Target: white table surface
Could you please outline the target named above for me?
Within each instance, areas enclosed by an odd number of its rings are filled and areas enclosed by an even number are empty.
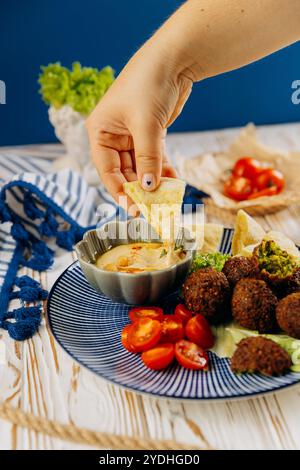
[[[0,335],[5,341],[7,349],[8,365],[0,368],[0,402],[4,402],[45,417],[95,430],[162,439],[172,439],[194,445],[219,449],[300,449],[300,385],[287,390],[257,398],[234,401],[196,403],[164,400],[138,395],[105,382],[73,361],[55,341],[44,324],[33,338],[25,342],[13,342],[2,329]],[[167,141],[168,152],[172,155],[178,152],[188,157],[206,151],[219,151],[226,147],[238,131],[230,130],[198,133],[170,134]],[[0,419],[0,449],[81,449],[85,447],[54,439],[13,425]],[[300,150],[300,124],[263,127],[259,129],[259,137],[266,143],[285,149]],[[282,230],[300,244],[300,207],[291,207],[284,211],[258,219],[266,227]],[[63,271],[75,258],[73,254],[60,250],[55,261],[56,274],[50,271],[40,274],[23,269],[23,274],[28,273],[41,281],[45,288],[50,288],[59,272]],[[36,155],[55,158],[64,151],[60,145],[47,145],[6,148],[5,151],[27,155]],[[223,221],[210,214],[208,220],[232,225],[234,218],[224,214]]]

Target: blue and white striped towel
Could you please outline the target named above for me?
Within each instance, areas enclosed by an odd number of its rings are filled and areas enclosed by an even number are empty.
[[[41,309],[39,302],[46,298],[47,294],[38,283],[27,276],[17,277],[18,269],[24,266],[43,272],[52,265],[56,245],[71,251],[74,244],[81,239],[85,231],[115,217],[118,210],[112,199],[104,189],[88,186],[80,176],[71,170],[65,170],[55,173],[51,173],[52,166],[50,161],[33,157],[25,157],[9,154],[0,154],[0,317],[0,327],[6,329],[15,340],[23,340],[33,335],[40,324]],[[8,312],[10,299],[20,298],[21,307]]]

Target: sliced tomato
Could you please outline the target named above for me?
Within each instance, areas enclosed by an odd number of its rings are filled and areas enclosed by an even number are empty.
[[[164,343],[158,345],[151,349],[147,351],[143,352],[141,356],[142,360],[147,367],[154,370],[158,370],[166,368],[173,360],[175,354],[174,349],[174,345],[171,343]]]
[[[123,328],[121,335],[121,342],[125,349],[126,349],[130,352],[134,353],[138,352],[136,350],[128,340],[128,334],[132,325],[130,324]]]
[[[267,196],[273,196],[277,194],[278,194],[277,189],[277,188],[273,186],[273,187],[262,189],[264,190],[253,192],[248,198],[248,200],[256,199],[257,198]]]
[[[144,306],[146,307],[136,307],[131,309],[128,314],[131,321],[133,322],[139,319],[139,318],[143,318],[145,317],[154,319],[159,321],[163,319],[164,314],[163,309],[162,309],[158,307],[150,307]]]
[[[234,176],[239,177],[243,177],[253,179],[261,172],[263,167],[259,161],[253,158],[249,157],[244,157],[240,159],[235,163],[235,164],[232,172]]]
[[[224,194],[228,197],[237,201],[245,200],[252,194],[253,190],[253,183],[251,179],[243,177],[236,177],[234,176],[225,181],[224,186]]]
[[[185,307],[186,306],[182,304],[178,304],[175,309],[174,316],[175,314],[175,317],[182,321],[183,325],[184,325],[192,318],[193,314],[192,312]]]
[[[164,315],[164,317],[161,323],[162,329],[161,343],[162,342],[164,343],[169,342],[174,343],[184,338],[184,333],[185,335],[183,324],[181,320],[175,317],[175,315]]]
[[[275,187],[277,189],[277,193],[281,192],[283,189],[285,184],[285,180],[283,174],[278,170],[270,169],[266,169],[259,174],[255,180],[255,185],[258,191],[265,190],[263,189],[271,188]]]
[[[137,320],[133,323],[128,331],[128,342],[134,347],[137,352],[142,352],[152,348],[158,343],[161,337],[162,332],[162,328],[161,323],[157,320],[146,317]]]
[[[175,344],[175,356],[179,364],[184,367],[188,369],[199,370],[208,370],[208,365],[209,361],[207,353],[200,347],[196,344],[192,342],[185,340],[181,340]]]
[[[186,335],[189,340],[195,343],[199,346],[205,349],[208,349],[214,346],[214,337],[211,328],[209,324],[203,315],[197,314],[188,321],[185,328]]]

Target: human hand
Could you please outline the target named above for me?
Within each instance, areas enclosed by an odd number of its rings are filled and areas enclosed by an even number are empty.
[[[123,70],[87,120],[87,126],[91,147],[92,157],[102,182],[118,203],[129,208],[129,212],[133,214],[135,210],[132,203],[123,191],[123,182],[139,180],[143,188],[148,191],[154,190],[159,184],[161,176],[176,177],[176,173],[167,158],[165,150],[165,143],[166,129],[180,113],[192,89],[192,80],[177,71],[177,67],[167,53],[148,42],[136,53]]]

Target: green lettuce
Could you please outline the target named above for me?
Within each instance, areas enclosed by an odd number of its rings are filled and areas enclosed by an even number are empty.
[[[230,255],[223,254],[219,252],[215,252],[217,253],[200,254],[196,254],[193,260],[190,270],[190,272],[193,272],[198,270],[202,268],[211,267],[215,268],[218,272],[222,271],[224,265],[226,261],[230,256]]]
[[[70,71],[66,68],[62,66],[58,63],[54,64],[50,64],[47,66],[41,66],[42,74],[40,74],[38,81],[41,87],[40,92],[42,95],[44,102],[49,105],[53,105],[54,107],[59,108],[64,105],[67,101],[67,95],[70,89]]]
[[[59,63],[50,64],[41,68],[42,72],[39,77],[40,92],[45,103],[54,107],[59,108],[67,104],[71,106],[76,111],[86,116],[90,113],[114,81],[114,72],[112,68],[108,66],[100,70],[90,67],[82,67],[79,62],[74,62],[71,71]]]

